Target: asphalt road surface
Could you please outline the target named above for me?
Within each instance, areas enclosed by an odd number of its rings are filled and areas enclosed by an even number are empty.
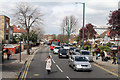
[[[117,77],[102,69],[96,66],[96,65],[93,61],[92,64],[91,62],[93,71],[89,72],[78,71],[78,72],[73,70],[70,66],[69,68],[68,62],[68,59],[64,58],[61,58],[59,59],[57,54],[53,54],[52,51],[49,50],[49,46],[41,46],[39,50],[36,53],[30,63],[28,67],[28,69],[26,69],[26,76],[23,75],[25,74],[21,74],[25,77],[24,78],[23,80],[27,79],[34,78],[34,80],[39,79],[37,80],[44,79],[60,79],[71,80],[76,79],[81,80],[79,79],[84,80],[84,79],[87,80],[92,80],[90,79],[99,80],[97,79],[104,80],[110,80],[114,78],[116,78],[113,80],[117,80]],[[51,74],[47,74],[47,72],[45,68],[45,63],[46,65],[45,61],[48,55],[51,55],[52,57],[52,70]]]

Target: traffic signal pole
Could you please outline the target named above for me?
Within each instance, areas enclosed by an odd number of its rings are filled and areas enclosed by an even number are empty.
[[[84,30],[85,18],[85,3],[81,3],[83,4],[83,38],[82,45],[82,49],[84,49]]]
[[[68,21],[68,35],[67,40],[68,42],[66,43],[69,43],[69,18]]]

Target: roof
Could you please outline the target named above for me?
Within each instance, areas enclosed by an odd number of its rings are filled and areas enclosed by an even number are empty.
[[[105,35],[110,36],[110,31],[108,30],[104,32],[97,37],[103,38]]]
[[[13,27],[13,33],[21,33],[28,32],[26,30],[22,28],[18,29],[15,25],[11,26]]]

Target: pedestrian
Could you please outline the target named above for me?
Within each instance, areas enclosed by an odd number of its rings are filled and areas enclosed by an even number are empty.
[[[116,64],[116,54],[113,50],[113,60],[112,64]]]
[[[103,62],[105,58],[105,54],[103,50],[101,53],[101,56]]]
[[[45,60],[46,62],[46,69],[48,73],[49,75],[51,71],[51,66],[52,64],[50,56],[47,56],[49,57]]]
[[[118,52],[117,55],[117,63],[120,64],[120,52]]]
[[[86,50],[90,49],[88,48],[90,47],[86,46]]]
[[[96,60],[97,60],[99,56],[98,57],[99,53],[97,48],[96,53]]]
[[[7,60],[11,59],[10,58],[10,54],[11,55],[10,51],[7,47],[6,51],[7,55]]]
[[[95,54],[95,50],[96,49],[92,48],[92,53],[93,57]]]
[[[108,56],[106,51],[103,51],[105,56],[104,57],[104,61],[108,61]]]

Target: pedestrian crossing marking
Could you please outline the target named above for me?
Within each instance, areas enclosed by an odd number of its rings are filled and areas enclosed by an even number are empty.
[[[39,74],[34,74],[34,76],[39,76]]]

